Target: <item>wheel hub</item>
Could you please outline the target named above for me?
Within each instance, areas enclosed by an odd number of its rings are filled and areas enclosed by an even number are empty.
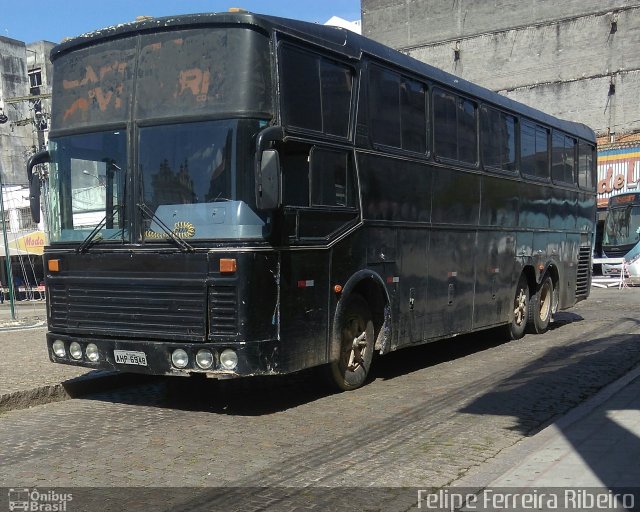
[[[350,371],[355,371],[358,367],[364,363],[364,355],[366,348],[367,343],[366,336],[366,332],[362,332],[361,334],[353,339],[348,361],[347,368]]]

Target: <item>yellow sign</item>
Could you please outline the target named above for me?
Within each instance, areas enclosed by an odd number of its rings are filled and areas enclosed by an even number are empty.
[[[40,231],[34,231],[9,242],[10,249],[15,249],[31,254],[42,255],[43,253],[46,240],[44,232]]]

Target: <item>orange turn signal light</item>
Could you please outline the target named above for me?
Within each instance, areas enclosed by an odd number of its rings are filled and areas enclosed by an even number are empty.
[[[48,270],[51,272],[59,272],[60,268],[60,260],[58,259],[52,259],[48,260]]]
[[[237,262],[235,258],[221,258],[219,265],[219,271],[222,273],[231,273],[236,272],[237,268]]]
[[[343,288],[341,285],[337,284],[334,287],[334,292],[338,294],[342,292]]]

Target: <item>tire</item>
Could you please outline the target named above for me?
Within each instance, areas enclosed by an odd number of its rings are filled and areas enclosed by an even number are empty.
[[[523,273],[518,282],[515,293],[510,319],[510,324],[507,325],[507,333],[510,339],[515,340],[522,338],[524,336],[527,325],[530,305],[529,302],[529,291],[527,279]]]
[[[546,275],[538,287],[536,292],[531,299],[529,314],[529,328],[533,333],[542,334],[548,330],[552,315],[555,301],[553,284],[550,277]]]
[[[364,384],[370,370],[374,349],[374,328],[368,304],[360,294],[354,293],[340,301],[334,324],[333,342],[339,344],[340,350],[338,359],[330,363],[328,369],[328,376],[331,384],[341,390],[347,391],[356,389]]]

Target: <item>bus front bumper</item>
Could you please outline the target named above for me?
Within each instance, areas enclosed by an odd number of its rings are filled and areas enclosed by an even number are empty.
[[[200,373],[212,378],[227,378],[257,375],[273,375],[282,373],[278,363],[278,347],[277,340],[269,340],[252,342],[206,343],[173,342],[165,341],[147,341],[131,339],[111,339],[89,336],[71,336],[48,332],[46,337],[49,355],[51,362],[85,367],[93,369],[160,375],[188,376],[193,373]]]

